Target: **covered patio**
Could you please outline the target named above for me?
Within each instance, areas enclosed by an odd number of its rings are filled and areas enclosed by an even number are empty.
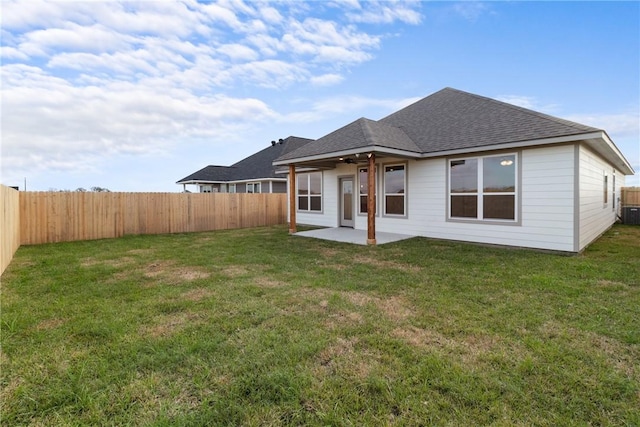
[[[294,233],[294,236],[310,237],[320,239],[354,244],[363,245],[367,245],[367,230],[358,230],[346,227],[336,227],[334,228],[326,228],[303,231]],[[392,233],[376,232],[376,240],[378,245],[409,239],[416,236]]]

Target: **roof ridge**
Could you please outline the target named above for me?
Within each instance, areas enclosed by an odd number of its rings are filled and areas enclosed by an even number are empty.
[[[448,90],[455,91],[462,94],[505,106],[512,109],[517,110],[523,113],[547,120],[548,120],[571,127],[575,129],[584,131],[584,128],[590,128],[596,130],[601,130],[591,126],[585,125],[557,117],[513,104],[484,96],[464,91],[455,88],[447,87],[442,90]]]
[[[357,120],[360,124],[362,130],[365,137],[366,142],[369,144],[376,145],[375,136],[375,135],[369,124],[369,122],[376,122],[373,120],[369,119],[365,117],[361,117],[361,118]]]

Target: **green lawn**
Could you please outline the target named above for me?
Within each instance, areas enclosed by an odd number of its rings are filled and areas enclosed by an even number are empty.
[[[124,237],[120,239],[21,247],[2,278],[1,425],[455,425],[549,425],[640,425],[640,227],[616,226],[581,255],[572,257],[526,250],[494,248],[417,238],[377,247],[358,246],[289,236],[284,226],[270,228],[176,235]]]

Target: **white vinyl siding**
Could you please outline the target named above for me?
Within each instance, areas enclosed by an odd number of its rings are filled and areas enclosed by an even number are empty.
[[[577,251],[581,250],[612,226],[616,219],[616,211],[612,208],[614,193],[612,176],[616,177],[616,190],[624,185],[624,175],[617,171],[607,162],[598,155],[582,144],[579,149],[580,178],[579,185],[579,238]]]
[[[496,223],[473,221],[449,221],[447,215],[449,193],[447,185],[448,161],[443,158],[406,161],[407,182],[406,217],[376,216],[376,231],[404,234],[442,239],[573,252],[581,250],[613,223],[615,216],[612,206],[614,172],[611,166],[585,148],[577,149],[575,143],[517,150],[518,174],[517,221]],[[298,223],[331,227],[338,227],[338,176],[357,176],[359,168],[355,165],[341,164],[334,169],[323,172],[323,215],[298,213]],[[609,203],[603,208],[603,170],[607,170],[609,177]],[[367,227],[367,215],[356,215],[353,227],[364,231]],[[624,175],[616,169],[616,194],[624,184]],[[386,165],[393,164],[394,159],[386,159],[378,168],[381,172]],[[378,189],[382,192],[383,172],[377,178]],[[579,159],[582,170],[579,177],[576,171]],[[478,153],[475,157],[487,156],[494,153]],[[382,208],[382,201],[378,200],[378,207]],[[579,186],[579,199],[575,191]]]

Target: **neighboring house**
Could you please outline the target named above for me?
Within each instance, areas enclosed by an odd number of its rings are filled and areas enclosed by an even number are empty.
[[[312,141],[313,140],[291,136],[277,142],[273,140],[270,146],[230,166],[220,166],[210,165],[178,181],[177,184],[182,184],[185,191],[187,191],[187,185],[194,185],[198,187],[198,192],[204,193],[208,192],[235,193],[287,193],[287,179],[281,174],[276,174],[273,164],[274,159],[283,155]]]
[[[300,148],[283,154],[273,164],[288,167],[294,197],[289,198],[290,231],[295,232],[295,223],[329,227],[351,227],[368,231],[368,243],[375,244],[375,231],[381,231],[443,239],[574,252],[579,252],[616,222],[620,189],[624,184],[625,176],[635,173],[629,163],[604,131],[459,90],[446,88],[378,121],[362,118]]]

